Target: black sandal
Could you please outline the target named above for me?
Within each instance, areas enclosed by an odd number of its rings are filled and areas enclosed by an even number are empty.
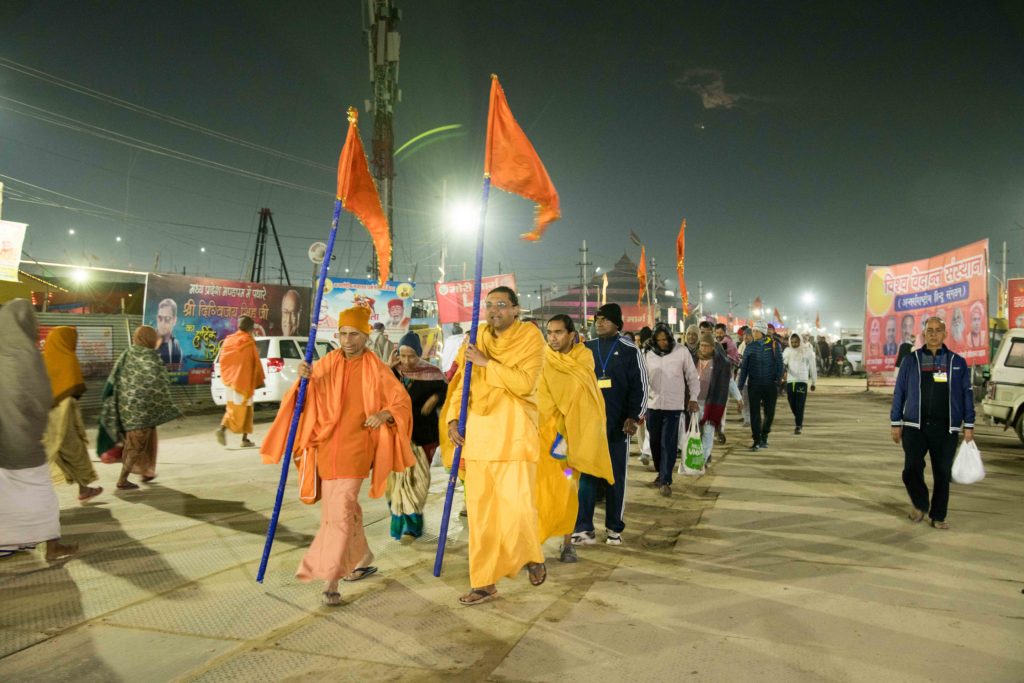
[[[353,570],[352,574],[343,578],[342,580],[348,582],[352,582],[361,580],[377,572],[377,568],[373,566],[369,566],[365,567],[359,567]]]
[[[527,565],[530,583],[534,586],[540,586],[546,581],[547,575],[546,564],[542,562],[543,563],[538,563]],[[536,571],[537,573],[538,568],[542,572],[538,580]]]

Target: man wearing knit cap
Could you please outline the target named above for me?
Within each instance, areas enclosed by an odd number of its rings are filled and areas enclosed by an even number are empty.
[[[625,527],[623,520],[629,438],[635,434],[647,408],[648,387],[647,372],[641,352],[629,338],[620,336],[623,323],[621,308],[618,304],[610,303],[598,308],[594,322],[597,338],[585,343],[594,357],[598,386],[604,399],[606,412],[606,433],[615,484],[606,486],[605,511],[606,543],[610,545],[621,545],[621,534]],[[573,536],[573,544],[594,544],[596,540],[593,518],[600,478],[583,473],[579,485],[579,510]]]
[[[362,511],[358,501],[362,480],[371,477],[370,497],[380,497],[384,494],[389,474],[416,464],[411,449],[412,424],[411,401],[404,387],[387,365],[365,349],[370,331],[369,309],[357,306],[339,314],[337,336],[340,346],[311,367],[303,361],[298,374],[309,379],[304,407],[292,453],[300,478],[300,499],[308,505],[321,500],[321,524],[314,541],[301,562],[296,575],[301,581],[326,580],[322,601],[329,606],[340,605],[339,580],[358,581],[376,572],[363,528]],[[299,383],[286,396],[261,448],[264,463],[279,463],[285,448]]]
[[[778,393],[778,388],[783,376],[782,353],[774,339],[767,336],[768,325],[763,321],[757,321],[753,327],[753,340],[746,345],[741,363],[738,386],[741,391],[747,385],[750,408],[750,418],[753,441],[750,451],[755,451],[768,447],[768,435],[771,429]],[[762,406],[764,414],[762,419]]]

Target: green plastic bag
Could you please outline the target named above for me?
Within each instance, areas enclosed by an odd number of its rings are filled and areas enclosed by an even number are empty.
[[[690,418],[690,426],[687,435],[685,454],[682,463],[682,474],[687,475],[699,475],[704,473],[705,461],[703,449],[703,444],[700,435],[700,430],[698,417],[695,412]]]

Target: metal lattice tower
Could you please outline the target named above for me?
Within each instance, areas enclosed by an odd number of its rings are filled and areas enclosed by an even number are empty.
[[[398,87],[400,37],[397,27],[401,19],[401,13],[392,0],[365,0],[364,31],[369,53],[369,73],[373,91],[373,101],[367,100],[367,110],[372,111],[374,118],[374,131],[372,145],[372,169],[377,183],[382,205],[386,214],[393,245],[394,239],[393,202],[394,154],[393,116],[395,107],[401,100],[401,92]],[[373,277],[377,276],[377,258],[371,260]]]

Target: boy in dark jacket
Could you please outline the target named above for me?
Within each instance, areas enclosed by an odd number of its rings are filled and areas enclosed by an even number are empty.
[[[892,437],[895,443],[902,443],[905,456],[903,480],[913,505],[908,517],[915,522],[921,521],[927,512],[934,528],[949,529],[946,519],[952,466],[958,442],[958,434],[962,429],[965,441],[972,441],[975,413],[970,371],[964,358],[948,349],[944,344],[946,333],[945,323],[939,317],[931,317],[926,321],[924,330],[925,346],[907,356],[900,365],[890,414]],[[930,508],[928,490],[924,479],[925,453],[930,455],[934,485]]]

